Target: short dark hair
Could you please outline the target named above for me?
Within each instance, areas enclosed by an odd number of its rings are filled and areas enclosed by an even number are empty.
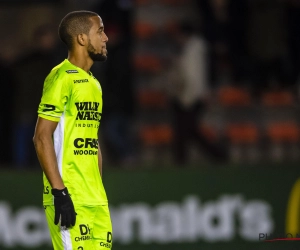
[[[62,20],[59,26],[58,33],[60,38],[66,45],[69,50],[73,47],[73,37],[83,33],[88,34],[92,25],[90,18],[98,15],[97,13],[89,11],[82,10],[80,11],[74,11],[67,14]]]

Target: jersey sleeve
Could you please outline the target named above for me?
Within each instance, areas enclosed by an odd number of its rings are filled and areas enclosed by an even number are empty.
[[[57,71],[52,73],[50,73],[46,79],[44,83],[43,93],[42,95],[41,102],[38,108],[38,116],[51,121],[59,122],[61,116],[65,109],[66,104],[68,101],[70,94],[69,80],[67,74],[61,74]]]

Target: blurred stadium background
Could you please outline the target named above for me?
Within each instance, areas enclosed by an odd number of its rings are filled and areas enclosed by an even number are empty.
[[[52,249],[42,207],[42,173],[35,156],[32,140],[36,118],[36,111],[40,98],[44,79],[51,68],[68,56],[57,36],[57,26],[64,15],[70,11],[84,9],[95,11],[102,17],[108,37],[108,59],[106,63],[93,65],[92,71],[102,84],[104,96],[103,116],[99,135],[104,157],[104,181],[109,199],[114,227],[114,250],[145,250],[252,249],[299,249],[300,241],[264,241],[279,238],[300,238],[300,130],[299,117],[300,21],[300,2],[296,0],[50,0],[0,0],[0,24],[2,35],[0,42],[0,79],[1,83],[0,100],[1,104],[0,129],[0,249]],[[186,66],[196,69],[200,88],[205,88],[205,105],[199,111],[196,127],[205,139],[204,145],[193,133],[193,141],[179,140],[176,130],[181,122],[175,119],[178,110],[174,104],[174,89],[179,88],[179,96],[184,86],[176,67],[184,51],[185,41],[191,29],[201,41],[201,54],[196,56],[202,63],[198,65],[187,59]],[[218,145],[218,154],[208,148],[211,144]],[[187,131],[194,126],[186,126]]]

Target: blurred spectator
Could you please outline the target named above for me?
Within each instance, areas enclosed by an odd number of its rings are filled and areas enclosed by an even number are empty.
[[[201,36],[197,35],[193,26],[187,23],[183,23],[180,28],[177,38],[181,48],[181,52],[175,62],[170,74],[170,89],[172,97],[172,101],[171,106],[173,114],[173,127],[175,140],[174,143],[174,158],[178,164],[186,164],[188,161],[188,156],[190,141],[194,140],[198,145],[202,149],[215,160],[226,160],[226,153],[224,150],[210,142],[206,136],[200,132],[200,123],[207,109],[207,102],[211,93],[208,84],[208,79],[207,42]]]
[[[283,85],[287,79],[286,62],[288,48],[287,45],[287,33],[286,10],[283,0],[249,0],[249,22],[248,45],[250,55],[254,70],[252,76],[255,77],[253,80],[255,84],[254,89],[260,92],[268,88],[276,88]]]
[[[98,75],[101,80],[101,84],[103,91],[103,117],[101,121],[101,130],[106,153],[110,162],[120,166],[133,164],[134,158],[134,141],[132,131],[132,125],[134,113],[134,94],[132,60],[132,45],[131,28],[130,24],[131,20],[131,16],[130,1],[111,0],[107,1],[103,1],[95,7],[95,11],[100,14],[105,23],[105,31],[109,39],[107,44],[108,56],[107,62],[101,66],[104,68],[104,75]]]
[[[230,81],[230,83],[237,84],[246,81],[247,75],[247,65],[246,38],[245,34],[247,19],[247,4],[246,0],[241,0],[237,1],[231,0],[202,0],[197,2],[199,7],[199,11],[203,21],[203,30],[205,38],[209,41],[210,73],[210,78],[213,87],[217,87],[225,81]]]
[[[12,104],[13,86],[14,86],[11,73],[9,68],[2,62],[0,62],[0,81],[2,85],[1,87],[0,96],[1,115],[0,122],[0,164],[11,164],[11,159],[12,137]]]
[[[32,47],[29,53],[22,56],[16,61],[12,67],[15,82],[14,105],[14,115],[13,119],[14,123],[13,150],[13,158],[14,164],[18,167],[26,167],[37,164],[36,157],[32,141],[37,114],[37,107],[38,107],[45,77],[56,63],[57,55],[55,50],[56,46],[57,36],[56,34],[49,25],[42,25],[33,32]]]

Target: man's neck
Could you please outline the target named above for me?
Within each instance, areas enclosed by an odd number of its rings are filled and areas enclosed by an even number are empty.
[[[92,68],[93,62],[88,55],[82,55],[78,53],[70,52],[68,54],[68,60],[74,65],[82,69],[88,73],[89,73],[91,66]]]

